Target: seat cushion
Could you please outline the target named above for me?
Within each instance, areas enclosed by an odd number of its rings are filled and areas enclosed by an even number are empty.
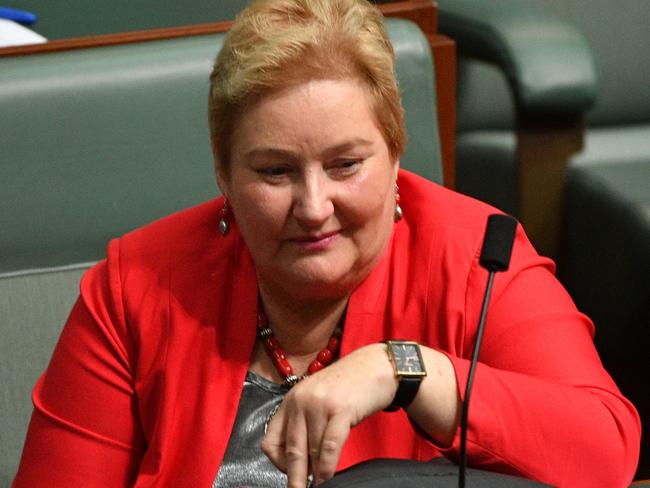
[[[584,150],[571,159],[570,167],[582,168],[600,176],[605,181],[615,190],[630,200],[643,204],[650,204],[650,178],[648,178],[648,169],[650,165],[650,125],[634,125],[591,128],[587,130],[585,139]]]
[[[0,372],[0,440],[0,486],[9,486],[17,467],[32,409],[31,391],[36,381],[45,369],[67,316],[78,294],[80,277],[89,265],[83,265],[41,270],[26,273],[15,273],[0,275]]]

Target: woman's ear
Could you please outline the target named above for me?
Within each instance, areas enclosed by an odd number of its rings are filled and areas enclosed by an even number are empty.
[[[222,194],[227,198],[229,194],[229,186],[227,178],[224,176],[223,171],[219,168],[219,164],[215,162],[216,174],[217,184]]]
[[[211,135],[210,140],[215,172],[216,176],[217,184],[220,190],[223,195],[227,196],[228,192],[227,183],[226,178],[223,171],[221,162],[219,161],[219,157],[216,145],[216,141],[213,135]]]
[[[393,170],[394,172],[394,181],[397,181],[398,174],[400,166],[400,164],[401,164],[399,159],[395,159],[394,164]]]

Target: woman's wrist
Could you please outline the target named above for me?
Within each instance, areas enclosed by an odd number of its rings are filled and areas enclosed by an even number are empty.
[[[388,393],[388,401],[382,409],[387,408],[393,402],[399,386],[399,382],[392,364],[391,363],[387,344],[383,342],[376,344],[381,351],[381,362],[382,366],[381,368],[384,379],[385,389]]]
[[[423,430],[441,447],[448,447],[453,441],[459,423],[461,399],[458,388],[455,371],[451,362],[446,355],[434,349],[423,346],[420,346],[423,361],[428,374],[423,380],[416,396],[411,404],[406,408],[406,412],[419,427]]]
[[[398,387],[398,382],[388,356],[387,347],[385,343],[374,343],[363,347],[356,351],[363,354],[364,358],[357,366],[366,368],[368,380],[377,386],[374,390],[379,394],[375,401],[375,411],[380,411],[389,406],[394,397]]]

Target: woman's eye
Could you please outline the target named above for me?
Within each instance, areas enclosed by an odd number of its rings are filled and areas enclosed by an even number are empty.
[[[348,160],[344,160],[337,162],[334,166],[334,171],[345,174],[350,173],[356,170],[360,165],[362,161],[355,159]]]
[[[289,168],[282,166],[272,166],[274,167],[263,168],[257,171],[262,175],[267,177],[276,178],[284,176],[289,172]]]

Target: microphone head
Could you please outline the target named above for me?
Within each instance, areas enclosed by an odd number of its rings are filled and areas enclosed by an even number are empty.
[[[491,272],[504,271],[508,269],[516,230],[517,222],[514,218],[508,215],[498,214],[492,214],[488,218],[483,244],[479,261],[480,265]]]

